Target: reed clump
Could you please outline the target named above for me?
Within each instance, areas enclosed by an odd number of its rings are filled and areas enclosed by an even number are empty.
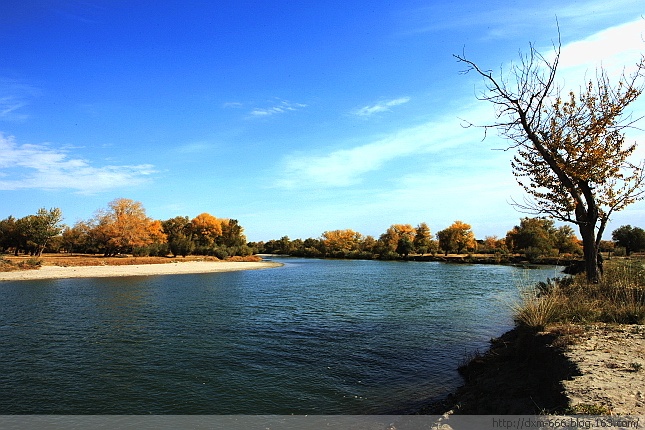
[[[550,279],[533,287],[523,289],[520,303],[514,308],[516,322],[520,325],[541,329],[551,324],[560,323],[589,323],[598,322],[632,324],[645,324],[645,260],[620,259],[606,262],[605,272],[600,283],[594,284],[588,283],[584,274],[571,277]]]

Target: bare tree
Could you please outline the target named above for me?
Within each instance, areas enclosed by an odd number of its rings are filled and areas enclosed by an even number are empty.
[[[628,75],[623,73],[617,84],[612,84],[604,67],[597,70],[595,78],[585,82],[576,95],[573,91],[566,92],[555,82],[562,45],[558,42],[553,60],[548,60],[531,45],[528,54],[520,54],[520,62],[494,76],[490,70],[484,70],[463,55],[455,55],[456,59],[467,66],[464,73],[475,72],[483,78],[486,88],[477,99],[493,103],[497,122],[482,126],[485,130],[496,129],[500,136],[510,141],[508,148],[516,150],[512,165],[514,176],[529,196],[522,204],[514,203],[522,212],[549,217],[577,225],[582,238],[587,278],[590,282],[599,282],[602,270],[598,249],[606,224],[613,213],[644,197],[645,164],[632,164],[629,160],[637,144],[626,144],[624,132],[638,120],[626,114],[626,108],[639,97],[643,90],[645,57],[636,66],[636,71]]]

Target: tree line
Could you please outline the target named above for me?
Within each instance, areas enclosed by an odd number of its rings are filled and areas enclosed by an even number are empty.
[[[433,236],[427,223],[423,222],[414,227],[410,224],[393,224],[377,238],[350,229],[326,231],[319,238],[297,239],[292,240],[287,236],[265,242],[249,243],[251,247],[262,253],[321,258],[345,258],[390,260],[404,258],[412,254],[422,255],[478,253],[485,254],[494,254],[500,257],[521,254],[531,261],[537,261],[542,258],[560,257],[565,258],[580,258],[583,254],[582,243],[571,227],[567,225],[556,227],[553,220],[541,218],[521,218],[520,223],[507,232],[506,237],[489,236],[477,241],[470,225],[461,221],[456,221],[448,227],[439,231]],[[623,226],[613,232],[613,241],[602,241],[601,248],[604,252],[629,253],[645,250],[645,231],[637,227]]]
[[[141,203],[130,199],[118,198],[109,203],[107,208],[98,210],[93,218],[68,226],[62,225],[62,211],[58,208],[47,210],[43,207],[36,214],[17,219],[11,216],[0,221],[0,252],[12,252],[16,255],[23,253],[39,256],[45,251],[91,254],[102,254],[106,256],[114,256],[120,254],[131,254],[137,256],[172,256],[202,255],[215,256],[222,259],[231,256],[245,256],[253,254],[254,250],[248,247],[242,226],[234,219],[218,218],[207,213],[203,213],[191,219],[186,216],[179,216],[163,221],[150,218]]]
[[[59,208],[39,209],[36,214],[17,219],[12,216],[0,221],[0,252],[22,253],[39,256],[45,251],[113,256],[121,254],[131,254],[137,256],[175,256],[200,255],[215,256],[222,259],[232,256],[246,256],[258,253],[266,253],[319,258],[398,259],[411,255],[481,253],[503,256],[521,254],[533,262],[544,257],[576,258],[582,255],[581,240],[577,238],[572,228],[567,225],[556,227],[553,220],[541,218],[521,218],[520,223],[507,232],[505,237],[489,236],[477,241],[469,223],[457,221],[433,235],[427,223],[423,222],[414,227],[410,224],[393,224],[377,238],[348,229],[326,231],[318,238],[298,239],[292,240],[287,236],[266,242],[247,243],[243,228],[236,219],[219,218],[204,212],[191,219],[187,216],[179,216],[165,220],[155,220],[147,216],[142,203],[128,199],[118,198],[109,203],[107,208],[98,210],[91,219],[77,222],[72,226],[62,225],[62,213]],[[627,255],[645,250],[645,230],[627,225],[612,231],[612,241],[601,241],[600,250]]]

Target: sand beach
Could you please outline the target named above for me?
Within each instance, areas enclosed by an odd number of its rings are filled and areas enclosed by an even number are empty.
[[[251,262],[225,261],[188,261],[160,264],[105,265],[99,266],[68,266],[44,265],[38,269],[0,272],[0,281],[9,281],[70,278],[113,277],[167,275],[224,272],[232,271],[266,269],[280,266],[280,263],[263,261]]]

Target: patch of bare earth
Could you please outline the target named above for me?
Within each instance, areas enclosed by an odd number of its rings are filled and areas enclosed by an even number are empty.
[[[591,325],[564,325],[552,326],[542,333],[523,328],[516,328],[497,339],[492,340],[490,349],[482,354],[477,354],[459,369],[465,384],[452,395],[441,402],[429,405],[418,412],[424,414],[460,414],[487,415],[578,414],[645,415],[645,325],[606,324],[598,323]]]
[[[573,410],[583,410],[589,405],[602,408],[614,415],[645,415],[645,325],[614,325],[597,323],[591,326],[584,327],[584,331],[578,336],[575,342],[565,348],[564,355],[578,367],[580,375],[575,376],[570,380],[563,381],[564,388]]]

